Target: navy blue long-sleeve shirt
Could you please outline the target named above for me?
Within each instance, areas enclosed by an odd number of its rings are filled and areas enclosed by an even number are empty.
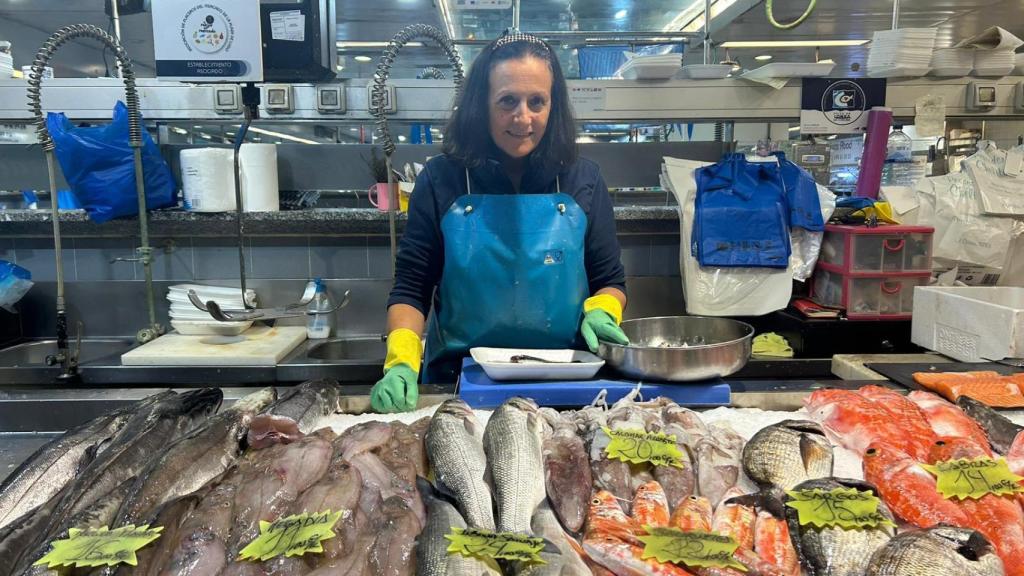
[[[461,163],[444,154],[430,160],[417,178],[409,205],[409,216],[406,230],[400,242],[396,265],[395,280],[388,302],[389,307],[394,304],[408,304],[428,315],[435,289],[440,281],[444,264],[444,253],[441,220],[456,199],[467,193],[466,172]],[[612,287],[625,291],[625,278],[610,197],[596,162],[581,158],[564,169],[553,168],[546,170],[528,168],[523,175],[519,194],[555,192],[557,178],[561,192],[570,195],[587,215],[587,228],[585,236],[585,266],[591,295],[603,288]],[[491,159],[482,166],[468,169],[473,193],[504,194],[516,193],[509,177],[499,162]]]

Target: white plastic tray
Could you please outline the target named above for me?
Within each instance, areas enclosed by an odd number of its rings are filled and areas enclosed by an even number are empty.
[[[701,64],[683,66],[679,72],[680,78],[697,79],[723,79],[728,77],[732,70],[732,65],[711,64],[707,65]]]
[[[835,66],[834,62],[778,62],[765,65],[744,74],[744,77],[760,78],[789,78],[812,77],[826,77],[831,74]]]
[[[517,349],[476,347],[470,349],[471,356],[484,370],[488,377],[495,381],[512,380],[586,380],[594,377],[605,363],[603,359],[589,352],[567,349]],[[509,360],[515,355],[527,355],[554,361],[554,363],[531,362],[513,363]]]

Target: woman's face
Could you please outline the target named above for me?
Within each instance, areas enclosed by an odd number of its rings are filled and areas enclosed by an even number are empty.
[[[503,60],[493,67],[489,76],[489,104],[490,134],[497,147],[510,157],[516,159],[526,157],[536,148],[544,135],[550,114],[553,77],[547,61],[530,56],[524,58]]]

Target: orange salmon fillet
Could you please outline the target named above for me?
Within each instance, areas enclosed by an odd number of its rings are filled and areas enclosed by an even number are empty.
[[[1021,388],[1024,383],[1024,375],[1020,374],[1008,376],[992,371],[975,371],[977,372],[947,373],[917,373],[913,375],[915,382],[953,401],[965,395],[993,407],[1024,407],[1024,393]]]

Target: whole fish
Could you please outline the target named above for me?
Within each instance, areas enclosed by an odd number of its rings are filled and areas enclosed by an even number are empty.
[[[924,414],[919,407],[905,396],[891,389],[875,385],[869,385],[859,388],[858,393],[875,402],[892,415],[892,424],[904,432],[904,447],[910,455],[922,460],[926,458],[935,435]]]
[[[839,527],[824,527],[804,526],[800,524],[797,510],[787,506],[785,512],[793,543],[797,550],[802,563],[809,576],[861,576],[865,571],[872,554],[886,544],[896,533],[895,526],[882,525],[871,528],[846,529]],[[826,478],[806,481],[796,486],[794,490],[809,490],[820,489],[826,491],[842,488],[852,488],[878,494],[874,487],[862,481],[842,478]],[[879,502],[878,512],[888,520],[893,521],[893,516],[884,502]],[[787,494],[785,501],[792,500]]]
[[[917,390],[909,393],[908,398],[921,408],[934,432],[937,436],[969,438],[988,450],[988,440],[978,423],[967,416],[960,408],[934,393]]]
[[[382,501],[393,496],[397,496],[404,501],[420,522],[421,527],[425,520],[426,515],[422,500],[415,486],[415,479],[404,478],[393,471],[374,453],[362,453],[352,458],[350,463],[358,469],[362,480],[362,485],[360,505],[364,505],[364,498],[375,504],[377,499]],[[376,514],[367,514],[372,519]]]
[[[753,435],[743,448],[742,457],[743,468],[748,477],[764,489],[773,488],[778,491],[785,491],[806,480],[831,476],[833,468],[833,451],[823,429],[813,421],[787,420],[777,424],[765,427]]]
[[[114,436],[135,412],[142,409],[173,393],[168,392],[152,396],[123,408],[107,413],[68,431],[39,448],[0,483],[0,529],[25,513],[50,499],[73,479],[87,450],[102,443]]]
[[[545,498],[542,427],[543,423],[536,404],[528,399],[513,397],[500,406],[491,416],[485,428],[483,439],[484,450],[491,469],[495,490],[495,499],[497,506],[497,517],[496,526],[498,531],[529,533],[532,517],[537,507]]]
[[[637,491],[633,502],[631,515],[634,521],[641,526],[665,527],[669,524],[670,514],[667,498],[664,490],[657,481],[651,481],[641,486]]]
[[[961,396],[956,403],[965,413],[981,426],[991,446],[997,453],[1005,455],[1009,452],[1015,441],[1024,427],[1019,426],[986,405],[968,396]]]
[[[424,442],[424,438],[427,428],[423,427],[421,432],[417,433],[414,427],[401,422],[393,422],[391,438],[387,444],[380,452],[381,457],[388,462],[400,462],[409,469],[408,475],[414,483],[416,477],[426,477],[428,467]]]
[[[398,497],[394,496],[384,500],[382,507],[384,525],[378,533],[368,558],[369,565],[374,576],[413,576],[416,572],[415,540],[420,531],[422,524],[405,501]]]
[[[292,508],[291,514],[311,513],[329,510],[333,511],[344,510],[344,515],[334,530],[338,537],[322,542],[323,551],[322,557],[329,560],[351,553],[355,542],[352,532],[358,529],[354,516],[359,504],[362,480],[359,470],[336,454],[332,460],[326,473],[318,482],[303,492]]]
[[[545,418],[552,427],[552,432],[543,440],[544,469],[546,490],[553,509],[564,527],[571,532],[579,532],[582,528],[593,487],[590,460],[583,441],[576,433],[575,425],[557,414],[550,415],[546,413]]]
[[[919,527],[926,528],[941,523],[962,526],[967,524],[968,519],[963,510],[952,501],[944,499],[937,490],[935,477],[925,470],[915,459],[894,447],[881,443],[869,447],[865,453],[863,465],[865,479],[877,488],[883,500],[894,514],[905,521]]]
[[[776,573],[782,576],[801,576],[799,556],[793,545],[791,535],[785,518],[778,515],[782,510],[772,511],[765,509],[759,509],[755,523],[754,550],[759,557],[774,568]]]
[[[671,509],[675,509],[683,500],[698,492],[698,480],[696,466],[695,447],[699,439],[707,435],[707,428],[697,413],[672,403],[661,410],[663,429],[659,432],[676,437],[676,445],[682,457],[682,468],[671,466],[656,466],[654,473],[655,477],[664,489]]]
[[[602,537],[600,538],[588,538],[583,541],[583,548],[590,558],[617,576],[693,576],[692,572],[670,563],[659,563],[653,558],[642,560],[643,547],[623,542],[613,537]]]
[[[24,555],[31,552],[34,544],[38,541],[40,534],[44,532],[50,520],[58,508],[62,498],[70,489],[70,483],[52,498],[8,524],[0,530],[0,574],[17,574],[19,566]],[[84,459],[91,459],[92,455],[87,454]],[[88,451],[95,452],[95,446]]]
[[[228,564],[227,544],[231,530],[235,501],[239,478],[236,476],[221,482],[215,487],[209,490],[197,505],[179,522],[174,535],[161,535],[173,542],[166,554],[166,559],[162,573],[166,575],[185,575],[216,574]]]
[[[973,530],[948,526],[942,526],[929,529],[909,531],[898,535],[871,556],[866,576],[928,576],[949,574],[959,576],[999,576],[1004,574],[1003,565],[991,546],[980,533]]]
[[[916,446],[916,442],[910,442],[908,435],[893,418],[892,414],[880,404],[854,391],[835,389],[826,389],[813,392],[805,401],[805,405],[811,419],[817,422],[841,444],[862,456],[870,445],[877,442],[885,442],[906,452],[908,442]]]
[[[446,551],[451,542],[444,537],[455,528],[467,529],[467,524],[455,507],[435,494],[429,483],[422,479],[417,483],[427,509],[427,519],[423,529],[417,538],[416,549],[416,562],[418,573],[422,576],[500,576],[501,572],[497,565],[489,564],[475,558],[468,558],[458,554],[450,554]]]
[[[136,553],[137,559],[137,565],[132,567],[122,563],[116,571],[117,576],[158,576],[165,568],[179,540],[180,534],[179,530],[184,522],[203,499],[206,493],[205,489],[195,493],[167,502],[154,512],[152,517],[146,519],[145,524],[164,527],[160,538],[153,543],[141,549]]]
[[[289,418],[297,424],[300,431],[304,434],[308,434],[321,427],[321,422],[332,414],[341,411],[341,388],[336,381],[324,379],[308,381],[284,392],[279,392],[279,399],[269,407],[266,412],[275,416]]]
[[[515,574],[522,576],[590,576],[591,572],[577,550],[578,545],[567,536],[554,513],[547,503],[543,502],[537,509],[531,521],[531,528],[534,535],[545,539],[548,543],[539,555],[547,564],[518,565]]]
[[[350,460],[355,456],[361,453],[377,450],[391,442],[396,427],[391,424],[379,421],[371,421],[357,424],[345,430],[334,443],[336,453],[340,454],[344,460]]]
[[[698,496],[691,496],[678,503],[670,518],[669,526],[685,531],[711,531],[712,519],[713,514],[710,502],[707,498]]]
[[[238,400],[232,407],[209,419],[200,427],[161,451],[139,475],[127,497],[117,517],[117,525],[133,524],[167,501],[193,492],[225,471],[241,454],[241,441],[245,436],[251,419],[273,401],[276,395],[273,388],[266,388]]]
[[[587,517],[585,531],[585,539],[600,539],[607,536],[621,541],[642,546],[644,544],[636,537],[642,533],[642,527],[636,523],[633,519],[625,514],[616,497],[609,492],[601,490],[594,494]]]
[[[1002,560],[1008,575],[1019,576],[1024,575],[1024,513],[1017,501],[992,494],[987,494],[978,498],[968,498],[954,501],[963,509],[969,520],[963,527],[976,529],[990,541]],[[963,458],[974,459],[986,456],[986,449],[970,439],[956,437],[940,438],[933,445],[930,456],[929,463]]]
[[[792,576],[792,569],[787,557],[791,551],[792,558],[796,558],[796,550],[786,551],[791,545],[787,530],[787,536],[784,540],[781,533],[784,515],[781,502],[771,494],[765,493],[745,494],[726,498],[714,512],[712,519],[712,532],[730,536],[739,544],[732,557],[745,568],[744,572],[750,576]],[[757,523],[760,512],[766,512],[778,521],[769,526],[762,526],[762,546],[765,552],[764,557],[755,550],[757,542]],[[717,576],[721,574],[733,574],[738,571],[733,569],[715,570],[702,569],[702,576]],[[739,488],[733,488],[727,496],[740,492]]]
[[[439,407],[431,421],[425,437],[427,456],[434,473],[438,489],[454,497],[463,516],[470,527],[491,530],[495,528],[494,516],[488,477],[487,461],[483,444],[483,430],[470,407],[461,400],[453,399],[445,402]]]

